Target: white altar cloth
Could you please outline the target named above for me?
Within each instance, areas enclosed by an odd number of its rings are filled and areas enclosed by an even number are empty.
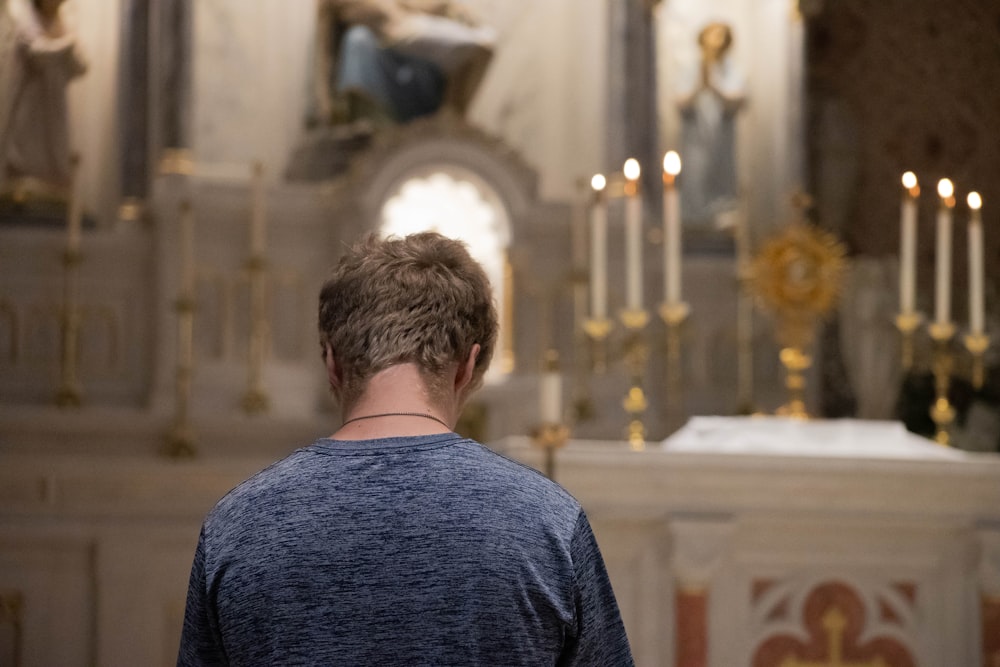
[[[769,416],[765,417],[692,417],[684,427],[658,445],[664,449],[675,452],[834,457],[851,457],[922,460],[965,460],[968,456],[962,451],[942,446],[932,441],[909,432],[901,422],[846,419],[832,420],[801,420]]]

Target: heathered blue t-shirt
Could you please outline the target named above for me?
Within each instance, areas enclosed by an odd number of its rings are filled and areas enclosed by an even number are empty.
[[[281,665],[434,665],[583,665],[607,667],[633,664],[626,635],[600,552],[584,512],[572,495],[537,472],[455,434],[358,441],[321,440],[268,467],[227,494],[205,519],[193,564],[178,665],[276,666]]]

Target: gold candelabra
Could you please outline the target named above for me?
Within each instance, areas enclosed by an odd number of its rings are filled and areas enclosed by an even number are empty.
[[[952,430],[956,417],[956,410],[950,399],[950,391],[956,368],[956,350],[954,344],[957,328],[953,322],[933,321],[926,328],[932,345],[929,354],[930,371],[934,382],[934,395],[929,412],[935,427],[934,441],[947,447],[952,444]],[[911,372],[916,364],[914,351],[916,334],[923,317],[919,312],[897,315],[896,324],[901,336],[901,367],[904,372]],[[985,380],[984,357],[990,343],[989,337],[983,334],[968,334],[961,339],[971,358],[970,383],[976,391],[982,388]]]
[[[263,370],[269,339],[269,331],[267,311],[267,277],[268,267],[265,255],[265,231],[266,223],[264,179],[264,165],[260,162],[255,162],[252,167],[251,188],[250,255],[246,268],[249,284],[251,328],[248,346],[248,387],[243,398],[242,405],[245,412],[251,415],[262,414],[270,409],[270,400],[264,387]]]
[[[646,328],[651,318],[651,312],[642,306],[645,226],[639,184],[640,168],[636,160],[628,159],[621,174],[609,178],[597,173],[590,182],[593,197],[590,201],[591,233],[589,266],[583,267],[585,254],[582,231],[574,236],[574,263],[578,268],[576,308],[579,325],[589,346],[590,370],[601,375],[608,369],[608,349],[615,323],[606,316],[608,267],[607,258],[607,203],[609,199],[624,199],[625,280],[626,308],[618,314],[622,329],[621,354],[630,383],[621,402],[627,416],[625,437],[631,449],[637,451],[644,450],[647,434],[645,416],[649,403],[644,385],[650,354]],[[680,158],[671,151],[664,159],[664,190],[663,265],[666,301],[658,311],[667,328],[667,423],[673,429],[682,418],[680,363],[681,327],[690,312],[689,306],[680,300],[680,217],[675,180],[680,171]],[[590,283],[590,318],[580,316],[585,303],[587,277]],[[582,221],[574,227],[582,228]]]
[[[189,409],[194,371],[194,352],[193,339],[196,304],[194,292],[195,273],[193,251],[193,211],[190,201],[183,201],[180,206],[180,229],[181,285],[175,305],[177,316],[177,364],[175,374],[175,409],[174,422],[163,448],[163,454],[171,458],[190,458],[196,454],[194,433],[190,423]]]
[[[668,429],[672,431],[679,426],[683,416],[682,404],[683,386],[681,371],[681,326],[687,318],[690,312],[690,307],[686,302],[672,303],[665,303],[661,305],[659,312],[667,328],[666,344],[667,348],[667,386],[669,394],[672,398],[667,404]]]
[[[540,382],[539,393],[540,423],[532,432],[533,443],[543,449],[545,457],[544,468],[545,474],[551,479],[555,480],[556,468],[556,452],[567,444],[570,432],[568,426],[563,423],[562,392],[562,379],[560,373],[559,356],[556,350],[551,348],[545,352]]]
[[[242,406],[245,412],[252,415],[266,412],[270,406],[270,400],[264,386],[263,377],[263,370],[269,332],[266,310],[266,275],[267,269],[266,262],[262,256],[254,256],[247,262],[247,270],[249,281],[251,317],[251,328],[248,353],[248,387],[243,397]]]
[[[990,344],[990,338],[984,334],[969,334],[964,337],[964,343],[972,358],[972,368],[971,377],[973,388],[977,390],[982,389],[985,379],[984,356]]]
[[[193,297],[189,295],[181,295],[174,304],[177,315],[177,350],[178,357],[175,378],[175,413],[173,426],[168,436],[164,451],[165,455],[172,458],[190,458],[196,454],[194,433],[190,423],[189,408],[192,382],[194,371],[193,338],[194,319],[196,307]]]
[[[934,377],[935,397],[930,410],[930,414],[935,425],[935,441],[939,444],[946,446],[950,444],[950,429],[955,420],[956,412],[949,399],[950,380],[954,365],[954,359],[950,348],[955,332],[954,324],[937,322],[930,325],[929,332],[934,344],[934,349],[932,355],[932,372]]]
[[[544,453],[544,472],[548,478],[555,480],[556,476],[556,456],[558,451],[565,446],[568,441],[570,433],[568,426],[561,423],[542,423],[532,431],[532,440],[534,444],[542,449]]]
[[[644,376],[649,357],[649,347],[643,334],[649,319],[647,311],[640,309],[628,309],[621,312],[620,319],[626,331],[624,350],[625,363],[630,379],[630,386],[622,402],[623,407],[628,415],[626,438],[632,451],[641,451],[645,449],[646,431],[643,421],[644,414],[648,407],[648,403],[644,389]]]

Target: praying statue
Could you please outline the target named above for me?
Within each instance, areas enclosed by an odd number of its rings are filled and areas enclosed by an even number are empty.
[[[316,121],[322,124],[341,124],[363,119],[380,124],[405,122],[447,108],[463,116],[475,94],[491,60],[495,43],[495,31],[482,25],[462,6],[449,0],[320,0],[316,56]]]
[[[738,188],[735,151],[737,114],[745,103],[745,83],[730,54],[733,39],[730,27],[723,22],[714,22],[705,26],[698,35],[701,58],[697,72],[690,72],[677,102],[681,118],[681,143],[685,169],[680,185],[685,220],[695,224],[719,223],[723,215],[735,209],[738,203]]]
[[[86,64],[78,48],[76,37],[67,24],[63,10],[64,0],[0,0],[0,189],[8,189],[18,182],[34,180],[42,186],[64,191],[70,182],[71,170],[67,93],[68,84],[86,71]]]

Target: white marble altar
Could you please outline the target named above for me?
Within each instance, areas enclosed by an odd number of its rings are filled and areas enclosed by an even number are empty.
[[[582,501],[599,537],[639,666],[778,667],[781,659],[819,641],[820,656],[830,639],[815,621],[837,605],[856,632],[842,636],[844,658],[882,656],[888,666],[976,666],[983,637],[981,614],[1000,593],[1000,460],[995,456],[951,452],[937,457],[921,442],[902,442],[892,424],[841,423],[793,424],[712,420],[693,423],[662,445],[631,453],[624,442],[573,441],[557,456],[557,479]],[[134,454],[160,439],[163,421],[83,414],[57,434],[43,427],[45,412],[33,412],[4,436],[19,443],[18,451],[0,455],[0,596],[19,596],[23,667],[173,665],[190,563],[202,516],[228,489],[314,434],[250,420],[220,421],[208,435],[220,445],[215,455],[181,463]],[[541,465],[542,453],[525,437],[496,442],[494,447],[530,464]],[[854,438],[897,442],[876,456],[857,456],[840,446]],[[730,434],[737,438],[749,426],[742,453],[721,452]],[[256,434],[268,438],[273,448],[241,450]]]
[[[624,443],[573,441],[557,456],[557,479],[585,504],[603,548],[639,664],[778,667],[783,659],[803,658],[811,648],[821,659],[830,640],[820,618],[835,607],[848,614],[855,634],[841,636],[844,659],[883,658],[886,665],[977,665],[985,639],[980,624],[998,594],[997,542],[1000,537],[1000,459],[946,449],[905,432],[899,424],[850,421],[804,423],[774,419],[697,418],[667,440],[631,454]],[[500,442],[508,454],[540,466],[543,456],[526,437]]]

